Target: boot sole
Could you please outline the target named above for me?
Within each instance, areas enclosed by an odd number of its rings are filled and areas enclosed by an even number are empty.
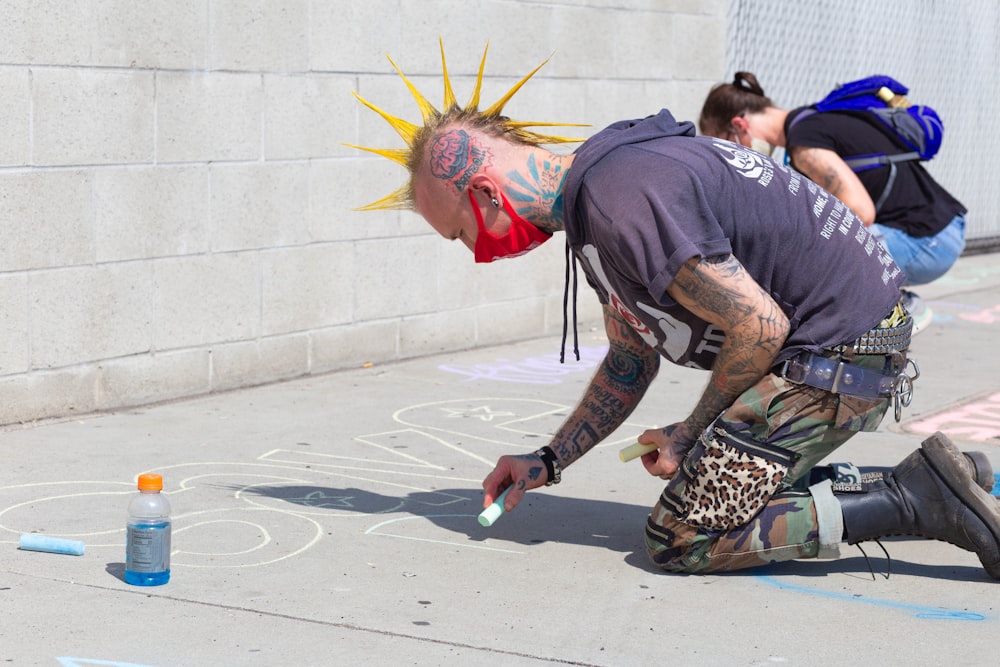
[[[922,451],[928,462],[951,491],[982,521],[993,537],[1000,551],[1000,501],[978,485],[976,480],[970,473],[964,459],[964,455],[944,434],[937,432],[922,443]],[[984,562],[980,554],[981,563],[992,578],[1000,580],[1000,559],[991,563]]]
[[[962,452],[974,470],[974,478],[977,484],[987,492],[991,492],[995,484],[995,479],[992,466],[985,454],[978,451]]]

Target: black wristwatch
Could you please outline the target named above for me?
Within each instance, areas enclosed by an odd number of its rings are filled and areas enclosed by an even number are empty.
[[[545,466],[547,474],[547,480],[545,485],[549,486],[560,483],[561,479],[561,467],[559,461],[551,447],[545,446],[535,452],[536,455],[539,456]]]

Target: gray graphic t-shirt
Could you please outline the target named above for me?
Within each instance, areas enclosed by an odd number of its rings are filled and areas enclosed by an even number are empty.
[[[690,123],[677,124],[666,110],[645,120],[618,122],[586,142],[577,152],[564,193],[567,234],[572,247],[602,302],[614,308],[648,343],[674,364],[710,369],[724,339],[722,332],[674,302],[665,291],[682,265],[691,258],[733,254],[790,318],[792,329],[778,362],[803,349],[814,351],[852,341],[883,319],[898,300],[902,274],[889,255],[845,205],[813,182],[755,152],[724,140],[694,136]]]

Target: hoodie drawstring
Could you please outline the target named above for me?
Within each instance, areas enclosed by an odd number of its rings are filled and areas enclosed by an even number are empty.
[[[580,355],[578,342],[577,303],[578,280],[576,255],[572,253],[568,239],[565,246],[565,275],[563,305],[563,320],[562,339],[560,357],[560,363],[565,363],[565,353],[568,329],[568,319],[567,315],[570,286],[570,274],[572,265],[572,296],[573,302],[572,306],[573,326],[574,350],[576,360],[580,361]]]

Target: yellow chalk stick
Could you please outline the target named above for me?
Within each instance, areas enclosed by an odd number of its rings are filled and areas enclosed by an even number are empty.
[[[653,444],[648,444],[636,443],[620,450],[619,457],[622,462],[627,462],[633,459],[640,457],[657,449],[657,445]]]

